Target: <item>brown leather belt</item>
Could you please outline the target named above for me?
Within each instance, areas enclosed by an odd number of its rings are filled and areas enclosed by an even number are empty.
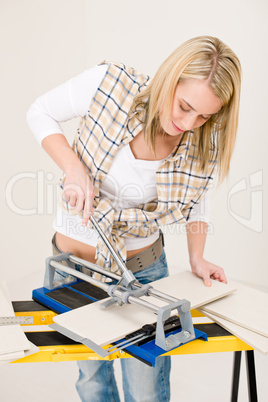
[[[127,259],[126,264],[127,268],[133,272],[134,273],[146,268],[147,267],[159,259],[163,251],[164,243],[163,235],[161,231],[160,230],[160,235],[157,241],[144,251],[134,256],[129,259]]]

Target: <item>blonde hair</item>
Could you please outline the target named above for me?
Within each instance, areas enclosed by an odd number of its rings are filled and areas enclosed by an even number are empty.
[[[191,78],[206,79],[214,93],[221,101],[223,105],[219,112],[213,116],[199,128],[194,129],[194,138],[197,145],[197,156],[200,162],[200,168],[203,172],[207,169],[212,152],[217,151],[219,166],[219,183],[225,178],[228,172],[237,132],[241,81],[241,66],[238,58],[231,49],[217,38],[208,36],[200,36],[187,41],[175,50],[162,64],[154,77],[145,89],[134,98],[131,112],[137,112],[140,119],[144,124],[144,133],[146,141],[155,153],[155,138],[157,133],[163,133],[160,123],[159,114],[161,109],[165,117],[170,116],[175,90],[180,80]]]

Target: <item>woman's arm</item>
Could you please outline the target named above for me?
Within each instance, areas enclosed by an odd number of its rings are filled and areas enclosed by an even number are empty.
[[[93,210],[94,189],[83,165],[76,155],[73,151],[64,135],[60,134],[53,134],[44,138],[42,142],[42,147],[66,175],[64,186],[64,197],[67,202],[79,212],[83,210],[83,218],[82,223],[85,227]]]
[[[64,184],[64,197],[71,207],[75,207],[78,212],[83,210],[83,225],[87,224],[92,208],[94,196],[94,190],[83,165],[71,148],[65,137],[62,129],[60,123],[77,117],[81,117],[85,115],[96,91],[107,70],[107,66],[96,66],[91,68],[41,96],[32,104],[27,114],[27,121],[36,138],[44,149],[65,174],[66,178]]]
[[[206,286],[211,286],[212,284],[211,279],[215,279],[225,283],[227,283],[227,281],[223,268],[213,264],[203,258],[204,249],[206,240],[208,226],[206,222],[198,221],[195,221],[188,223],[186,227],[187,231],[187,237],[189,257],[192,272],[202,278]]]
[[[64,134],[60,124],[61,123],[77,117],[82,117],[86,114],[95,93],[107,70],[107,66],[96,66],[84,71],[84,72],[66,82],[38,97],[30,107],[27,113],[27,122],[39,143],[47,136],[60,133]]]

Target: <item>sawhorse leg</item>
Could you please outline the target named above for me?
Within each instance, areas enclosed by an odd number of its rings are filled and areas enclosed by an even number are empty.
[[[231,402],[237,402],[238,394],[239,382],[240,376],[241,358],[242,352],[240,351],[236,351],[238,352],[234,352],[234,358],[233,371],[232,390]]]
[[[257,393],[256,376],[255,367],[254,352],[255,351],[251,350],[246,352],[247,377],[248,385],[248,393],[250,402],[258,402]],[[239,382],[241,362],[241,357],[242,353],[242,351],[235,352],[234,357],[233,375],[232,388],[231,402],[237,402],[238,394]]]

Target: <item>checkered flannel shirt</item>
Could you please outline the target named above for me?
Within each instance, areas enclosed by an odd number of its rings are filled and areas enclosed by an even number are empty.
[[[73,150],[82,162],[95,188],[94,215],[103,230],[118,252],[122,259],[126,261],[125,237],[147,237],[153,234],[160,226],[187,222],[194,206],[203,197],[215,175],[217,163],[217,149],[213,150],[208,170],[204,173],[198,170],[197,148],[194,142],[194,135],[192,131],[185,133],[181,142],[165,160],[156,173],[156,181],[158,198],[154,201],[116,212],[108,199],[100,197],[99,187],[104,180],[111,166],[114,157],[119,148],[129,143],[144,127],[135,113],[128,115],[134,97],[148,84],[149,77],[132,68],[122,64],[102,62],[108,65],[106,73],[93,98],[87,114],[82,118],[73,145]],[[96,252],[97,264],[115,272],[119,270],[104,244],[99,238]],[[64,200],[62,189],[59,198],[60,208],[71,214],[77,214],[75,208],[71,208]],[[63,188],[64,178],[60,188]],[[89,228],[93,227],[89,221]]]

